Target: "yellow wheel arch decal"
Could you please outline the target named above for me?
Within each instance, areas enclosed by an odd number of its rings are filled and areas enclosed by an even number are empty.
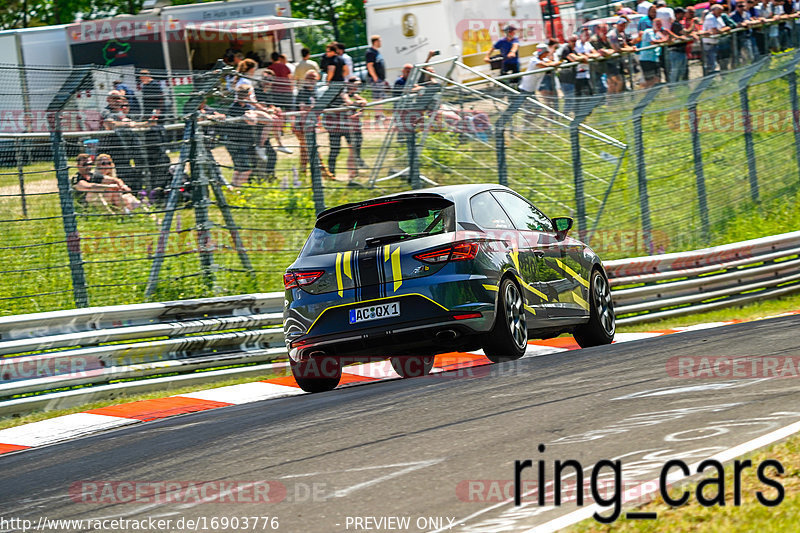
[[[402,273],[400,257],[400,247],[398,246],[394,251],[390,251],[391,249],[389,244],[385,245],[383,250],[384,262],[391,261],[390,266],[391,264],[393,287],[393,291],[396,292],[402,284]]]

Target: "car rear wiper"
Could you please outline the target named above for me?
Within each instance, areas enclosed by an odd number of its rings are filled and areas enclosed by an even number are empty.
[[[381,244],[385,244],[405,239],[419,237],[429,235],[428,231],[418,233],[409,233],[391,234],[367,238],[365,242],[367,247]]]

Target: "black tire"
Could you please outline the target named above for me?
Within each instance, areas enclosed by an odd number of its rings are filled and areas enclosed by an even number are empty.
[[[598,269],[592,271],[589,295],[590,317],[588,322],[577,327],[574,332],[574,338],[581,348],[610,344],[613,340],[615,332],[615,318],[612,298],[608,281]]]
[[[523,296],[518,286],[511,279],[506,279],[501,282],[499,289],[497,307],[494,326],[485,338],[483,345],[484,353],[489,360],[495,363],[516,360],[523,356],[527,347],[527,326]]]
[[[393,369],[403,378],[419,377],[429,374],[434,365],[434,356],[395,356],[390,358]]]
[[[304,391],[312,393],[329,391],[335,388],[339,383],[341,376],[341,364],[339,360],[333,357],[315,357],[302,362],[296,362],[290,359],[290,364],[293,375],[298,386]]]

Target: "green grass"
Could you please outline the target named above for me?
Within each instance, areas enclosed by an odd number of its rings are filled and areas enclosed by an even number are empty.
[[[604,532],[645,533],[667,531],[679,533],[701,532],[740,532],[781,533],[796,530],[800,519],[800,442],[800,435],[796,435],[784,441],[745,456],[756,466],[768,459],[778,460],[783,466],[784,472],[781,476],[772,468],[767,469],[767,475],[784,486],[785,498],[777,507],[765,507],[758,502],[756,492],[761,491],[766,498],[775,499],[777,495],[776,491],[760,482],[757,477],[755,468],[746,468],[742,476],[741,506],[733,506],[733,481],[732,466],[725,469],[725,506],[702,507],[695,498],[697,484],[693,483],[670,491],[670,497],[677,498],[683,490],[689,490],[692,496],[686,506],[673,508],[666,504],[660,496],[648,504],[641,506],[640,510],[657,513],[657,520],[627,520],[623,518],[609,525],[602,525],[591,519],[571,527],[566,531],[584,533]],[[716,496],[716,488],[707,487],[706,497]]]
[[[705,233],[700,222],[691,140],[685,119],[688,88],[663,89],[642,118],[642,125],[654,252],[682,251],[789,231],[800,226],[800,182],[791,130],[770,131],[772,117],[777,125],[789,103],[784,79],[772,79],[787,59],[776,56],[771,66],[760,73],[749,90],[752,111],[766,117],[752,137],[761,198],[752,202],[742,131],[717,127],[706,120],[700,134],[711,229]],[[309,176],[301,176],[299,186],[292,187],[292,168],[299,163],[294,137],[287,133],[284,144],[295,148],[295,155],[278,155],[277,182],[254,185],[226,195],[256,274],[251,279],[243,270],[217,205],[209,208],[214,269],[212,280],[201,275],[194,211],[186,208],[176,213],[154,301],[231,294],[281,290],[281,273],[295,258],[314,221],[314,206]],[[633,149],[632,110],[643,94],[628,93],[611,98],[593,112],[586,123],[628,145],[626,151],[585,135],[580,138],[588,223],[592,247],[606,260],[645,255],[636,158]],[[0,316],[73,307],[72,281],[57,194],[28,197],[29,220],[24,222],[18,198],[0,198]],[[90,305],[142,303],[158,236],[157,222],[147,215],[109,216],[97,210],[79,213],[78,220]],[[518,113],[507,135],[509,184],[539,205],[549,215],[577,215],[568,131]],[[497,181],[496,152],[491,135],[485,143],[457,133],[437,131],[430,134],[420,155],[420,173],[440,184]],[[737,73],[716,80],[699,101],[699,113],[735,112],[739,105]],[[373,189],[325,180],[325,205],[331,206],[408,188],[407,182],[397,178]],[[380,175],[386,175],[407,166],[405,145],[396,137]],[[363,155],[369,164],[374,164],[385,133],[366,128]],[[459,101],[449,97],[448,103],[488,113],[493,122],[501,110],[487,100]],[[0,187],[16,184],[16,168],[0,169]],[[46,162],[27,166],[25,171],[38,172],[53,166]],[[327,134],[320,131],[321,155],[327,160]],[[339,157],[338,177],[345,177],[345,149]],[[227,159],[224,148],[216,147],[214,155]],[[232,170],[223,167],[222,174],[230,180]]]

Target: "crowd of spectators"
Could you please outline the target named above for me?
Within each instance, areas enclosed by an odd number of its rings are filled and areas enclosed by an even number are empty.
[[[573,97],[618,92],[634,88],[626,79],[646,89],[662,81],[675,82],[689,78],[689,59],[701,59],[704,73],[725,70],[795,44],[793,31],[798,21],[800,0],[734,0],[711,4],[700,17],[694,7],[669,7],[664,0],[638,0],[634,10],[615,3],[613,19],[585,25],[562,43],[552,40],[537,45],[530,58],[521,58],[516,26],[508,25],[483,59],[502,75],[526,73],[513,82],[522,91],[550,99],[564,97],[564,112],[572,112]],[[279,153],[293,154],[284,144],[284,136],[291,132],[296,138],[291,145],[299,150],[298,171],[307,172],[311,155],[305,139],[309,128],[320,126],[327,139],[327,158],[321,153],[317,162],[325,178],[335,179],[340,152],[347,144],[346,176],[353,180],[366,165],[362,155],[363,137],[363,110],[368,101],[361,93],[362,79],[374,101],[396,96],[407,90],[413,64],[403,65],[400,75],[390,84],[381,50],[382,38],[376,34],[370,38],[363,70],[358,73],[344,43],[331,42],[317,63],[305,47],[297,64],[291,64],[285,55],[274,51],[268,59],[230,48],[222,60],[232,68],[210,106],[205,104],[199,109],[203,118],[220,123],[206,131],[229,152],[233,187],[240,187],[257,179],[274,180]],[[158,202],[174,183],[175,166],[166,149],[170,144],[163,125],[170,106],[161,82],[144,69],[137,71],[137,92],[120,80],[115,80],[102,113],[102,127],[114,133],[102,136],[97,147],[98,159],[113,164],[114,180],[87,172],[93,162],[90,155],[80,158],[73,186],[79,203],[131,211],[139,207],[141,196]],[[309,114],[325,90],[336,90],[335,98],[328,98],[328,108],[338,109],[323,114],[321,120],[309,122]],[[458,122],[465,117],[441,105],[436,119]],[[415,91],[435,81],[423,70],[410,91]],[[384,109],[375,109],[375,122],[380,124]],[[431,50],[425,62],[429,62],[438,51]]]

